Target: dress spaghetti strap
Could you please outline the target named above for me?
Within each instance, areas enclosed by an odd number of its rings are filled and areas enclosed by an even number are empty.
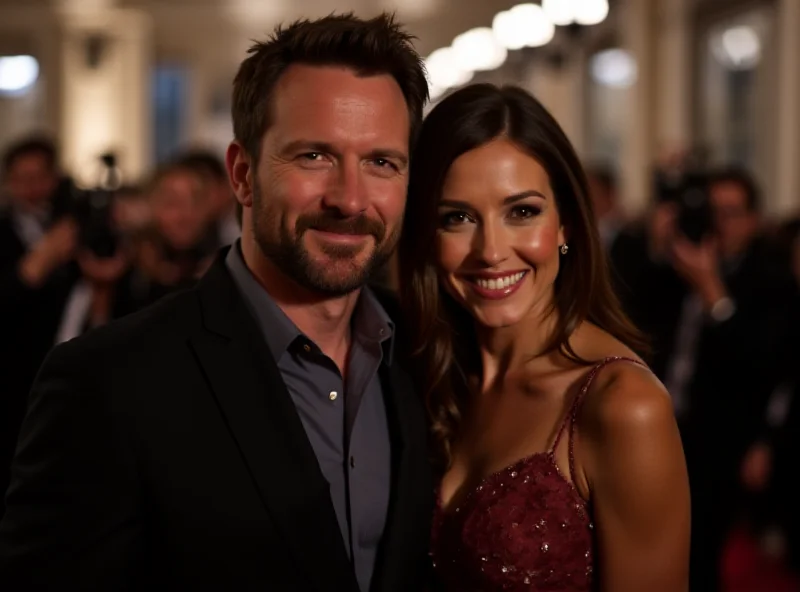
[[[554,455],[558,445],[565,432],[569,429],[568,444],[569,448],[568,452],[569,462],[569,480],[574,479],[574,429],[575,421],[584,398],[599,371],[610,363],[621,361],[625,361],[633,363],[640,366],[647,367],[641,362],[633,358],[621,356],[610,356],[605,358],[598,363],[591,369],[581,385],[571,404],[569,409],[560,426],[555,439],[549,451],[550,456]]]

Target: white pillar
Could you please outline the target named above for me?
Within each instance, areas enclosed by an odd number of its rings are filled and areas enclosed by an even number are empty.
[[[691,8],[689,0],[659,0],[658,29],[655,64],[657,74],[656,112],[656,150],[660,153],[664,150],[672,151],[690,148],[693,136],[691,126],[691,103],[693,94],[691,56],[693,46],[692,33]]]
[[[797,58],[800,54],[800,2],[796,0],[779,0],[777,9],[778,47],[778,85],[776,105],[777,115],[777,157],[776,192],[773,200],[767,200],[770,213],[778,215],[794,214],[800,212],[800,63]]]
[[[637,80],[629,89],[629,114],[625,121],[621,150],[620,175],[621,202],[625,212],[634,215],[640,213],[649,203],[652,192],[652,168],[655,156],[654,143],[655,118],[654,91],[655,40],[657,33],[655,26],[655,6],[652,0],[626,0],[619,6],[620,30],[623,48],[630,52],[637,64]]]
[[[125,180],[137,181],[150,167],[152,127],[150,81],[152,61],[152,25],[147,15],[140,10],[96,7],[91,11],[67,10],[63,14],[62,89],[61,137],[65,164],[78,180],[91,184],[96,183],[97,157],[110,150],[117,152]]]
[[[579,48],[574,48],[567,54],[564,64],[558,69],[539,59],[530,67],[525,79],[522,83],[550,112],[560,125],[580,156],[583,156],[585,147],[585,114],[584,103],[587,90],[585,83],[585,53]]]

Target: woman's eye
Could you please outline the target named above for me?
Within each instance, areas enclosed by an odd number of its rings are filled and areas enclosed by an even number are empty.
[[[441,216],[441,222],[442,226],[453,226],[465,223],[469,221],[469,216],[464,212],[447,212]]]
[[[518,219],[525,219],[533,217],[541,213],[541,209],[535,206],[527,205],[521,205],[519,206],[515,206],[511,211],[511,217]]]

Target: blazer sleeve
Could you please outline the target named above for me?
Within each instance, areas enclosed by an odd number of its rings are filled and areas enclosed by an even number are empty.
[[[11,471],[11,483],[6,496],[6,512],[0,525],[0,590],[128,590],[134,587],[143,549],[142,540],[140,488],[130,433],[111,404],[110,389],[94,384],[101,363],[77,340],[55,348],[46,359],[32,388]]]

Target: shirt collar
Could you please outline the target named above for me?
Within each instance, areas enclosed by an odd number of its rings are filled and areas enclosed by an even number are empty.
[[[249,310],[257,321],[269,348],[275,360],[280,360],[284,354],[299,338],[310,344],[311,340],[307,338],[283,311],[248,269],[241,253],[240,241],[238,239],[231,247],[225,259],[225,263],[246,303]],[[395,325],[373,292],[366,285],[362,290],[354,312],[352,322],[354,338],[364,342],[376,342],[381,344],[383,362],[391,365],[393,356]]]

